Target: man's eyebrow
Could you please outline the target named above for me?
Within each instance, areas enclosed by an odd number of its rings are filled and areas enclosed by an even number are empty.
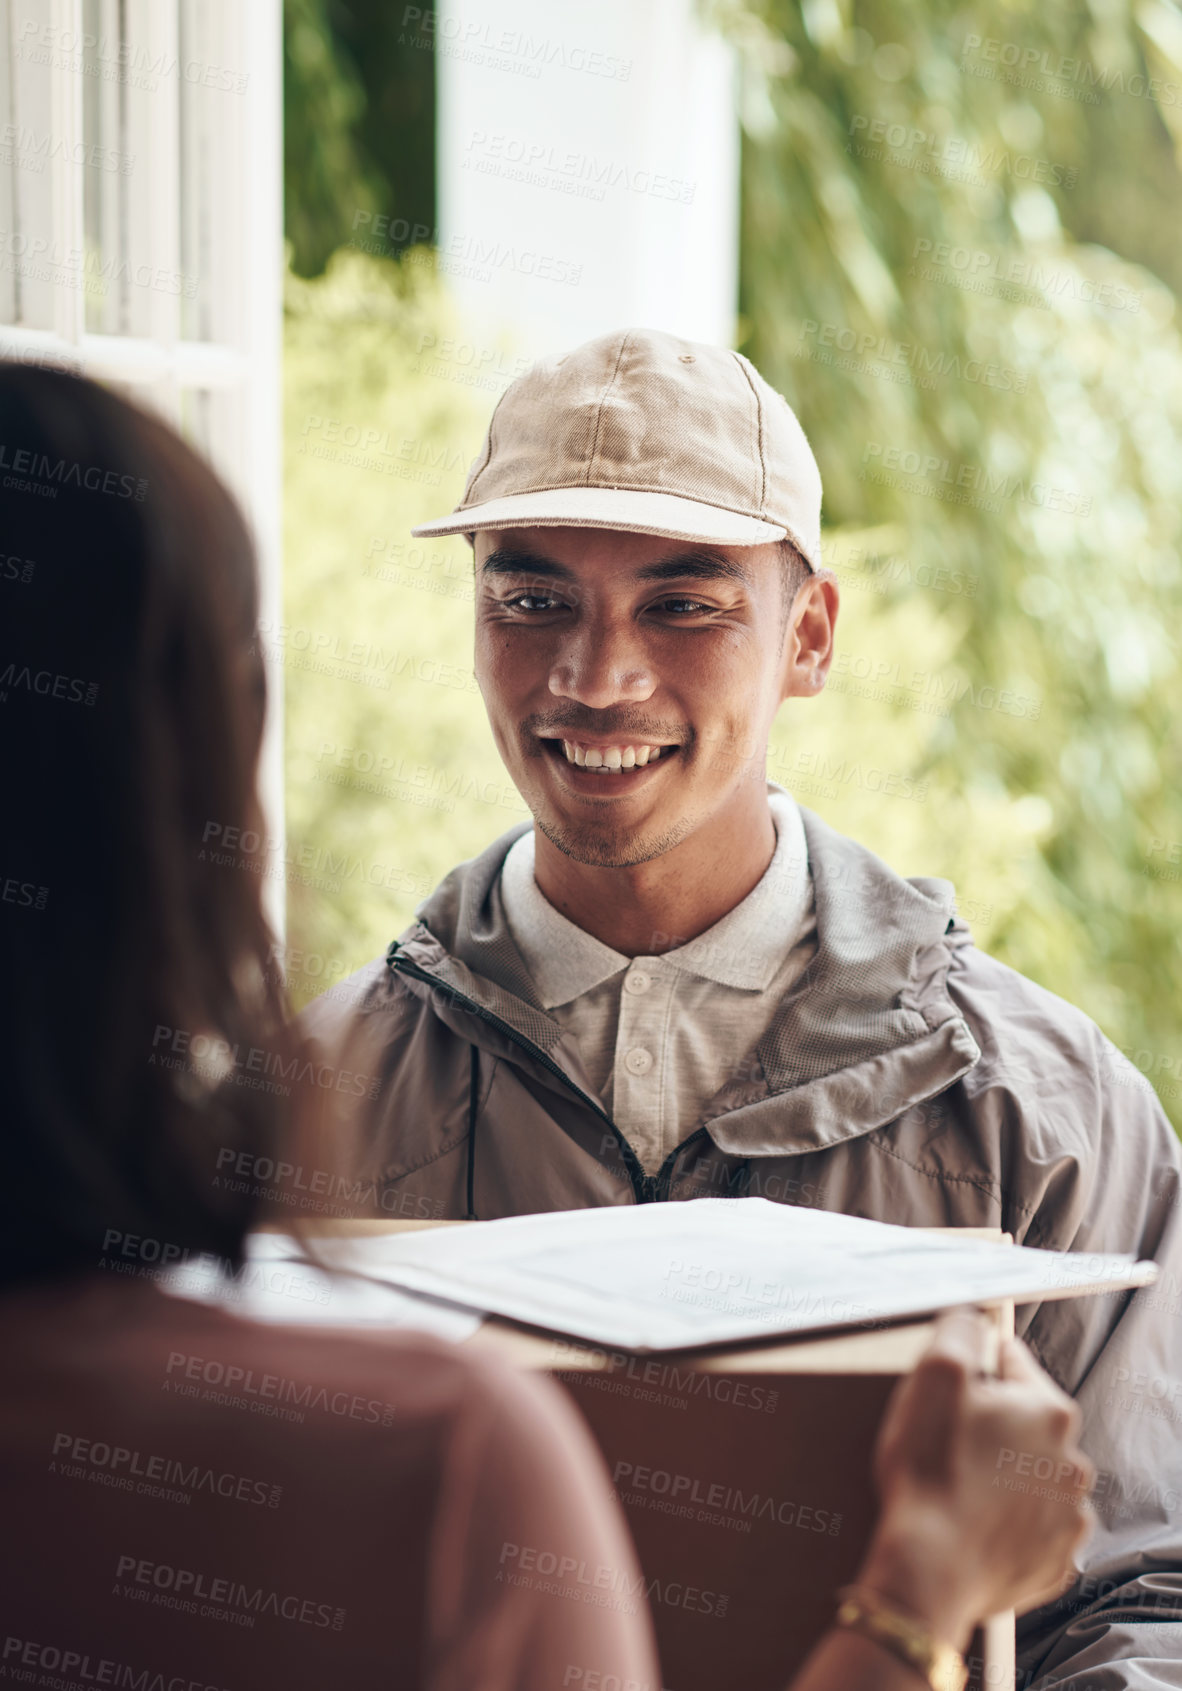
[[[512,548],[499,548],[489,553],[482,566],[482,573],[493,575],[527,574],[533,576],[569,580],[573,580],[573,572],[554,560]]]
[[[644,582],[684,579],[728,579],[749,585],[749,573],[740,565],[715,553],[694,552],[675,554],[647,565],[637,571],[637,579]],[[552,559],[513,548],[498,548],[490,553],[482,565],[482,571],[489,574],[525,574],[556,579],[574,580],[574,572]]]
[[[647,565],[637,572],[638,579],[646,581],[663,581],[686,578],[705,579],[728,579],[749,585],[750,576],[742,566],[729,559],[713,553],[694,552],[674,555]]]

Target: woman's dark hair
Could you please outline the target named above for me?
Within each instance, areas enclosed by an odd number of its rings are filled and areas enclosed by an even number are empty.
[[[0,363],[0,733],[5,765],[0,873],[0,1110],[4,1160],[0,1194],[0,1279],[8,1282],[109,1261],[161,1263],[206,1251],[237,1262],[255,1202],[233,1168],[274,1148],[285,1092],[265,1079],[284,1063],[283,1014],[260,892],[265,859],[254,777],[265,706],[264,669],[257,642],[257,588],[252,549],[239,510],[215,475],[164,423],[87,379]]]

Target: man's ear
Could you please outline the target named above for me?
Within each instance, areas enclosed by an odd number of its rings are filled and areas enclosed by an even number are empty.
[[[822,689],[834,655],[835,629],[840,599],[836,578],[831,571],[823,570],[810,575],[797,590],[787,621],[784,660],[784,680],[782,698],[816,696]]]

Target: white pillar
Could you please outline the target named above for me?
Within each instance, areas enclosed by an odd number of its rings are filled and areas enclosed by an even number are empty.
[[[432,14],[423,8],[438,59],[439,256],[467,332],[490,338],[505,334],[530,358],[570,347],[594,335],[630,325],[659,328],[701,340],[732,345],[736,310],[739,146],[733,53],[725,42],[700,27],[692,0],[603,0],[557,6],[550,0],[444,0]]]

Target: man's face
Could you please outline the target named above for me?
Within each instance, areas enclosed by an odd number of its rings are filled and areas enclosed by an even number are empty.
[[[667,852],[748,795],[753,781],[763,791],[767,738],[777,707],[789,693],[814,693],[828,663],[837,595],[813,577],[786,612],[782,557],[776,545],[753,547],[708,546],[619,531],[564,528],[525,528],[476,534],[476,673],[501,755],[541,832],[578,863],[627,868]]]

